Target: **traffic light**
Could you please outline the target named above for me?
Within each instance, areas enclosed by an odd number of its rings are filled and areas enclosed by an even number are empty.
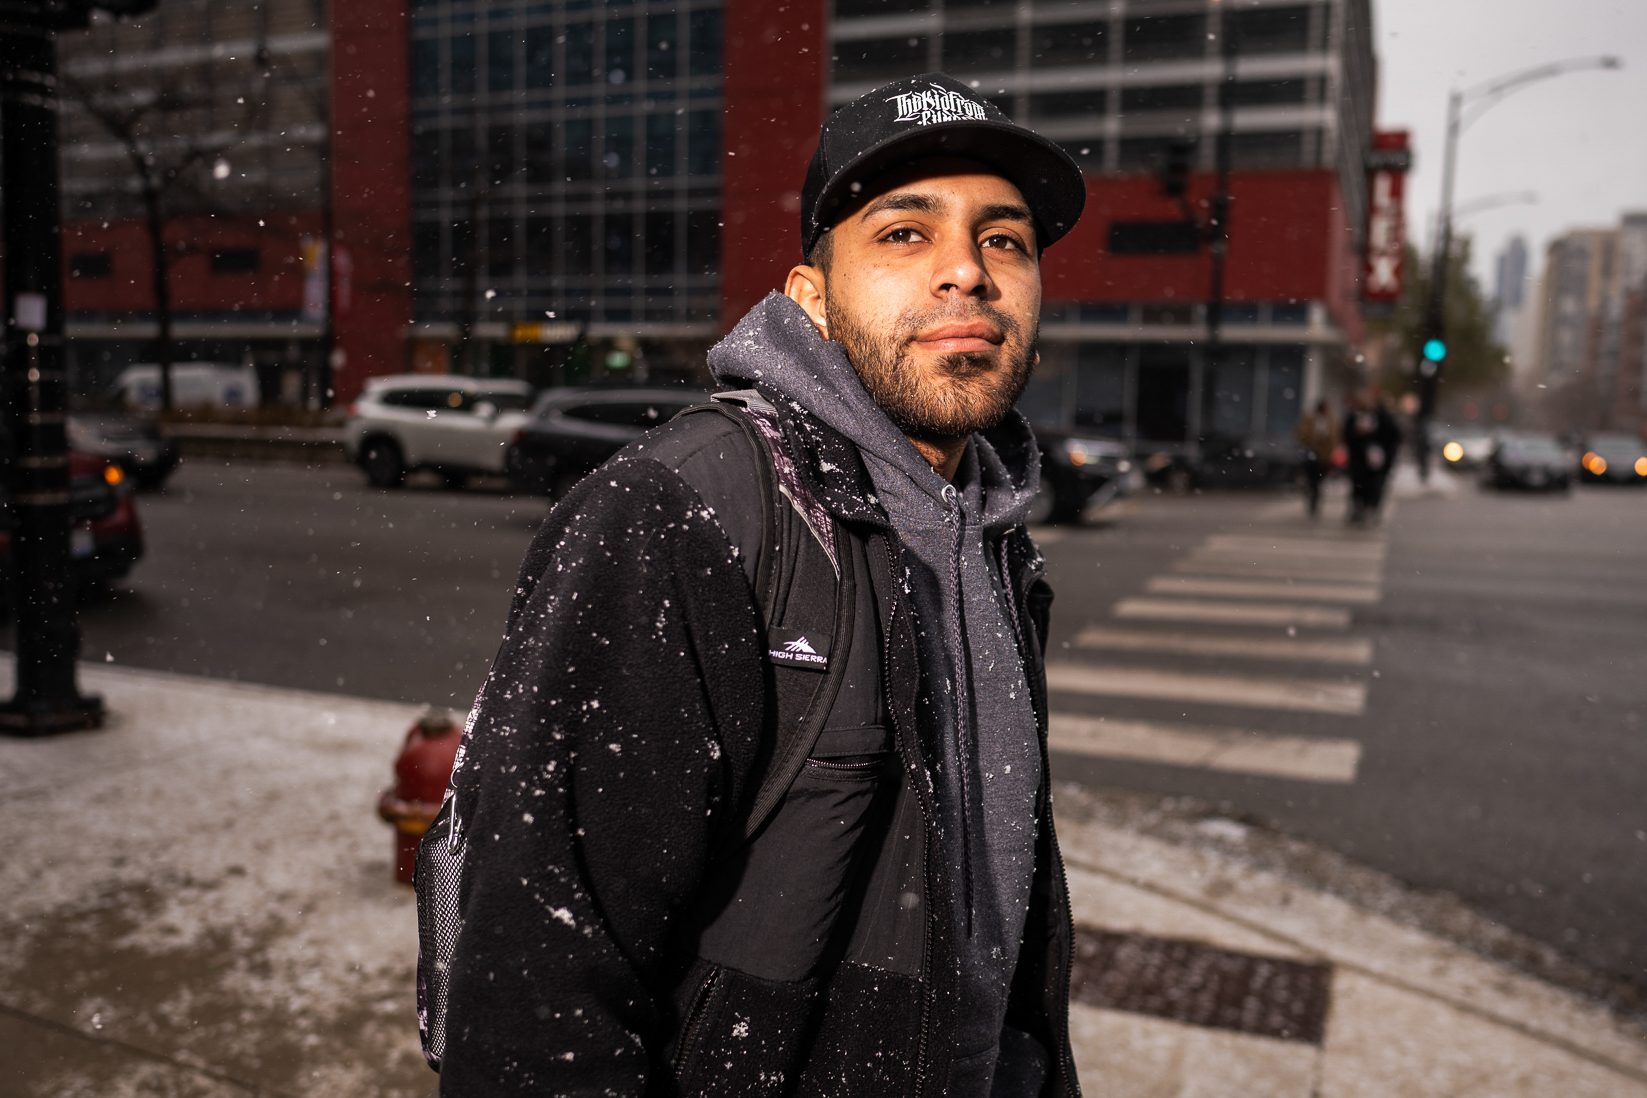
[[[1182,198],[1186,192],[1196,147],[1193,141],[1179,138],[1168,141],[1161,173],[1160,184],[1162,193],[1169,198]]]
[[[1430,338],[1424,344],[1422,350],[1423,357],[1430,363],[1440,364],[1445,360],[1447,353],[1446,343],[1441,338]]]

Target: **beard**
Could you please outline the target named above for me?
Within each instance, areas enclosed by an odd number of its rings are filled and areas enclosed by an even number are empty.
[[[903,434],[918,441],[939,443],[966,439],[969,435],[995,427],[1008,415],[1029,382],[1036,359],[1038,324],[1025,333],[1023,326],[987,303],[902,314],[886,333],[873,333],[855,317],[831,307],[834,299],[825,299],[825,315],[831,339],[839,342],[869,393]],[[945,323],[984,319],[999,329],[1005,338],[997,351],[956,353],[935,357],[924,366],[916,360],[912,345],[919,333]]]

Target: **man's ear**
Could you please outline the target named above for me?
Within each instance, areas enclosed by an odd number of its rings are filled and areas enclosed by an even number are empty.
[[[821,270],[811,265],[796,265],[787,275],[784,293],[802,307],[825,340],[829,337],[825,309],[825,276]]]

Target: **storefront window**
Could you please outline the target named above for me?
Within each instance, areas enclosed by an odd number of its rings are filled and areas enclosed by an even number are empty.
[[[1269,349],[1266,375],[1265,434],[1272,439],[1289,437],[1301,413],[1305,364],[1305,355],[1303,347],[1282,347]]]
[[[1090,344],[1081,346],[1077,361],[1075,403],[1073,421],[1075,427],[1096,429],[1100,433],[1119,436],[1125,433],[1127,414],[1126,401],[1127,349],[1116,345]]]

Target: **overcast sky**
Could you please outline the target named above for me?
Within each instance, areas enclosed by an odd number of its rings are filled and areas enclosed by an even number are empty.
[[[1459,146],[1455,206],[1498,192],[1535,190],[1539,203],[1486,210],[1457,223],[1475,239],[1475,269],[1490,293],[1490,262],[1514,233],[1527,236],[1533,274],[1541,270],[1544,244],[1570,227],[1612,225],[1625,210],[1647,210],[1647,0],[1373,0],[1380,69],[1379,126],[1412,130],[1416,164],[1406,183],[1409,235],[1427,249],[1439,197],[1447,94],[1451,87],[1468,88],[1526,68],[1564,59],[1614,54],[1623,59],[1623,70],[1573,73],[1530,85],[1505,98],[1464,131]]]

